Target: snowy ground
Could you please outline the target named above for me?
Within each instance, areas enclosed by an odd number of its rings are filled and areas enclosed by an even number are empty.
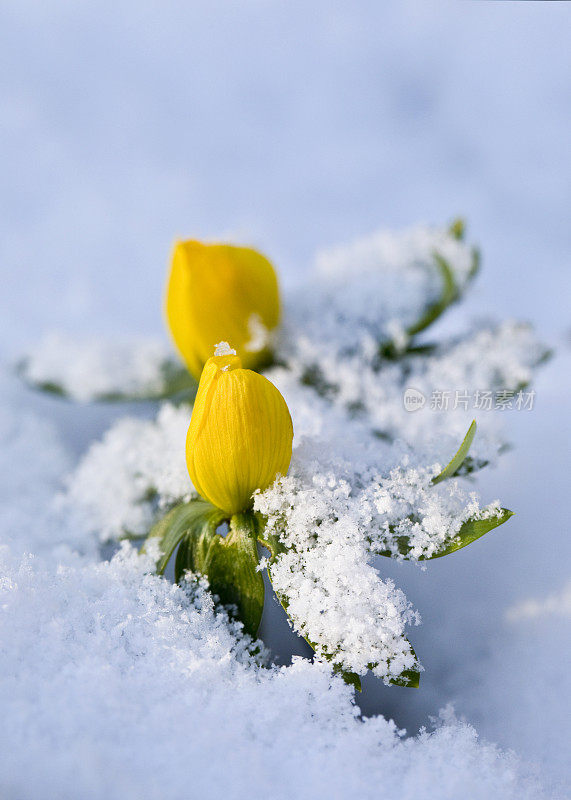
[[[7,3],[1,13],[0,119],[4,127],[1,254],[2,274],[1,538],[1,793],[9,798],[243,796],[509,798],[566,796],[568,772],[570,622],[567,512],[569,357],[569,235],[566,214],[570,106],[567,3],[403,3],[380,11],[372,2],[342,7],[265,3],[97,4]],[[171,585],[147,575],[133,555],[102,565],[95,550],[76,556],[77,531],[64,529],[49,508],[54,493],[89,445],[125,412],[150,418],[152,408],[80,407],[32,394],[9,375],[6,364],[45,331],[56,327],[74,336],[96,333],[157,335],[162,328],[158,306],[168,249],[175,235],[223,236],[249,240],[272,256],[289,287],[301,279],[317,248],[350,240],[382,226],[449,219],[465,213],[473,236],[483,247],[483,271],[469,300],[438,325],[441,333],[460,329],[469,313],[529,318],[559,353],[537,376],[535,411],[509,414],[505,425],[514,449],[478,477],[478,492],[516,511],[512,521],[480,542],[420,572],[416,566],[383,561],[383,576],[392,576],[424,618],[413,639],[425,667],[420,691],[387,687],[369,677],[359,702],[368,720],[358,721],[348,688],[305,660],[271,673],[251,665],[225,622],[198,600],[193,606]],[[292,637],[277,607],[268,606],[262,633],[283,661],[306,646]],[[436,732],[401,740],[386,719],[414,734],[450,703],[492,746],[477,740],[475,730],[445,715]]]

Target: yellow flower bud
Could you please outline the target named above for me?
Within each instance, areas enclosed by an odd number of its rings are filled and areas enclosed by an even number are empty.
[[[166,296],[166,314],[169,327],[176,346],[191,373],[199,380],[204,364],[219,341],[231,341],[246,368],[255,368],[267,361],[271,353],[271,333],[279,322],[280,308],[277,278],[271,263],[262,255],[253,249],[219,244],[203,244],[197,241],[186,241],[175,244]]]
[[[262,375],[243,368],[239,357],[224,343],[216,349],[216,355],[207,360],[201,377],[186,441],[187,466],[191,480],[201,496],[230,515],[247,509],[251,504],[254,490],[267,488],[279,474],[286,475],[291,460],[293,432],[291,417],[284,399],[276,387]]]

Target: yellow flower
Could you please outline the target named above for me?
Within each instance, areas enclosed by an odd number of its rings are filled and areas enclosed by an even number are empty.
[[[279,474],[286,475],[291,460],[293,432],[292,421],[285,401],[276,387],[262,375],[242,367],[241,359],[223,342],[216,349],[215,356],[208,359],[201,376],[186,442],[187,465],[191,480],[201,496],[230,515],[246,510],[251,504],[254,490],[267,488]]]
[[[219,341],[232,341],[245,368],[255,368],[267,361],[271,353],[271,334],[279,322],[280,306],[277,278],[271,263],[262,255],[253,249],[219,244],[203,244],[197,241],[176,242],[173,255],[166,296],[166,316],[173,339],[190,372],[199,380],[204,364]]]

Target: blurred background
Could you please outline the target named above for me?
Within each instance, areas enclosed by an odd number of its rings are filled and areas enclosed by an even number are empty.
[[[161,298],[170,250],[175,237],[221,238],[253,244],[273,258],[286,288],[305,276],[319,247],[347,241],[382,227],[398,227],[421,221],[440,225],[461,214],[468,220],[468,235],[482,246],[484,268],[468,300],[439,325],[443,331],[481,313],[529,319],[558,354],[539,375],[535,410],[507,415],[508,436],[516,444],[497,470],[482,473],[477,486],[486,501],[498,497],[518,514],[508,525],[462,553],[435,563],[424,573],[408,565],[383,564],[423,613],[424,625],[410,635],[427,670],[420,691],[385,690],[369,681],[360,702],[365,713],[382,712],[414,731],[448,702],[477,725],[481,735],[547,763],[556,778],[564,773],[569,713],[568,661],[570,640],[569,443],[571,253],[571,91],[570,4],[546,2],[298,2],[193,0],[83,2],[4,0],[0,12],[0,270],[0,358],[9,361],[51,328],[78,335],[162,334]],[[53,419],[76,455],[124,409],[77,409],[13,387],[17,402]],[[539,600],[535,613],[516,611],[529,598]],[[282,631],[275,639],[285,658],[288,650]]]
[[[299,2],[192,0],[86,2],[3,0],[0,21],[0,124],[2,128],[1,241],[2,286],[11,302],[3,320],[9,338],[33,335],[46,327],[162,328],[157,296],[161,292],[171,244],[175,236],[223,237],[252,242],[272,256],[286,283],[305,272],[317,247],[351,239],[381,226],[400,226],[419,221],[440,223],[462,213],[483,249],[485,270],[479,284],[488,308],[540,319],[552,329],[570,324],[562,289],[570,290],[569,250],[571,85],[570,14],[568,3],[528,2]]]

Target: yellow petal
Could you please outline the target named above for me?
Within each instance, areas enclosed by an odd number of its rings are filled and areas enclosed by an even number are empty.
[[[251,505],[255,489],[265,490],[279,474],[286,475],[290,463],[292,451],[293,425],[285,400],[275,386],[263,376],[242,367],[239,356],[213,356],[207,361],[202,374],[188,432],[186,447],[188,469],[192,482],[201,496],[230,515],[246,509]]]
[[[266,362],[271,352],[270,335],[279,322],[280,309],[277,277],[271,264],[262,254],[252,249],[221,244],[207,245],[194,240],[175,244],[166,293],[166,313],[168,325],[175,343],[190,372],[198,379],[204,365],[218,341],[231,341],[246,368],[255,368]]]

